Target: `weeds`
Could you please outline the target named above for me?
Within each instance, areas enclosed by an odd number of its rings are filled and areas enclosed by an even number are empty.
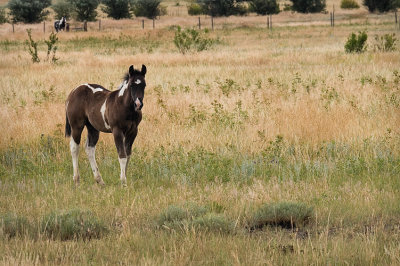
[[[26,45],[28,46],[28,51],[31,56],[31,59],[33,63],[39,63],[40,61],[39,57],[38,56],[38,49],[37,51],[38,42],[35,42],[32,38],[31,34],[32,30],[31,29],[27,29],[27,32],[29,40],[26,41]]]
[[[0,215],[0,234],[9,238],[16,237],[18,236],[21,237],[28,235],[32,232],[32,229],[30,225],[25,217],[18,216],[14,214],[7,213],[7,214]]]
[[[59,59],[57,58],[56,57],[57,45],[58,39],[57,35],[53,32],[52,32],[49,37],[49,40],[45,40],[45,42],[47,46],[47,54],[46,61],[49,61],[50,59],[50,55],[52,52],[51,62],[54,63]]]
[[[386,34],[382,36],[375,35],[375,43],[376,41],[375,47],[374,45],[376,51],[385,52],[389,52],[394,51],[396,50],[397,40],[396,36],[393,32],[392,34]]]

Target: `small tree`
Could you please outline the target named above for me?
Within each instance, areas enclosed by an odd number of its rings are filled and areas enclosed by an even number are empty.
[[[368,36],[366,32],[364,31],[360,31],[358,35],[357,35],[354,33],[351,34],[348,39],[345,45],[345,52],[348,53],[363,53],[367,48],[367,42]]]
[[[377,11],[382,12],[386,12],[398,7],[398,2],[395,0],[364,0],[363,4],[368,8],[369,12],[373,12]]]
[[[191,3],[188,7],[188,14],[191,15],[199,15],[204,14],[204,12],[202,8],[199,4],[195,3]]]
[[[96,19],[97,14],[96,9],[97,8],[99,4],[99,0],[68,0],[69,4],[70,2],[76,14],[76,19],[79,21],[95,21]]]
[[[131,18],[130,7],[131,0],[101,0],[104,5],[104,7],[102,7],[102,11],[106,13],[108,17],[110,17],[116,19]]]
[[[250,5],[251,11],[253,11],[260,15],[266,15],[277,14],[280,12],[279,5],[276,0],[250,0]]]
[[[290,0],[292,3],[292,10],[302,13],[316,13],[324,11],[326,7],[326,0]]]
[[[72,5],[64,0],[58,0],[54,5],[53,3],[52,8],[56,14],[55,18],[58,19],[62,19],[60,18],[65,17],[67,20],[71,18],[71,15],[73,11],[73,9]]]
[[[145,17],[152,19],[162,14],[160,5],[161,1],[162,0],[136,0],[133,2],[132,9],[133,13],[138,17],[140,16]]]
[[[33,23],[39,22],[45,19],[49,12],[44,9],[51,5],[51,0],[10,0],[8,3],[9,10],[14,22]]]
[[[8,22],[7,15],[5,9],[6,8],[0,8],[0,24],[6,23]]]

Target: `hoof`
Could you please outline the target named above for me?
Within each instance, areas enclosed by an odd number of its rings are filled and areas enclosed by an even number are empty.
[[[80,176],[78,175],[79,176],[74,176],[73,178],[75,185],[79,185],[80,183]]]
[[[105,186],[105,184],[103,180],[101,179],[96,179],[97,184],[102,185],[100,186]]]
[[[127,183],[126,178],[125,180],[121,180],[121,184],[123,187],[127,187]]]

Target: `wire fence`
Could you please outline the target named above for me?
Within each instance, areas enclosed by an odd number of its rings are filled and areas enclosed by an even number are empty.
[[[221,17],[201,16],[195,17],[191,16],[177,17],[169,16],[152,19],[140,18],[121,20],[103,19],[93,22],[81,22],[73,21],[67,22],[66,31],[72,32],[81,31],[98,31],[129,30],[141,30],[164,29],[179,26],[183,28],[191,28],[215,30],[244,27],[259,27],[269,29],[282,27],[305,26],[328,26],[333,27],[342,25],[365,24],[393,24],[397,30],[400,30],[400,19],[397,12],[382,14],[384,15],[374,14],[354,14],[334,12],[330,12],[325,14],[294,14],[290,13],[264,16],[226,17]],[[4,24],[0,35],[4,33],[13,33],[31,28],[35,31],[49,32],[54,31],[54,25],[51,21],[46,21],[41,24],[31,25],[33,24],[9,24],[8,30],[4,30]]]

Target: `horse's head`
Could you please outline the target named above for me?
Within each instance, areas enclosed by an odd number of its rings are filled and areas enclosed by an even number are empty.
[[[146,66],[142,64],[142,67],[140,71],[134,69],[133,65],[131,65],[129,69],[128,87],[134,104],[135,111],[138,111],[142,109],[143,105],[144,91],[146,86],[145,75],[147,71]]]

